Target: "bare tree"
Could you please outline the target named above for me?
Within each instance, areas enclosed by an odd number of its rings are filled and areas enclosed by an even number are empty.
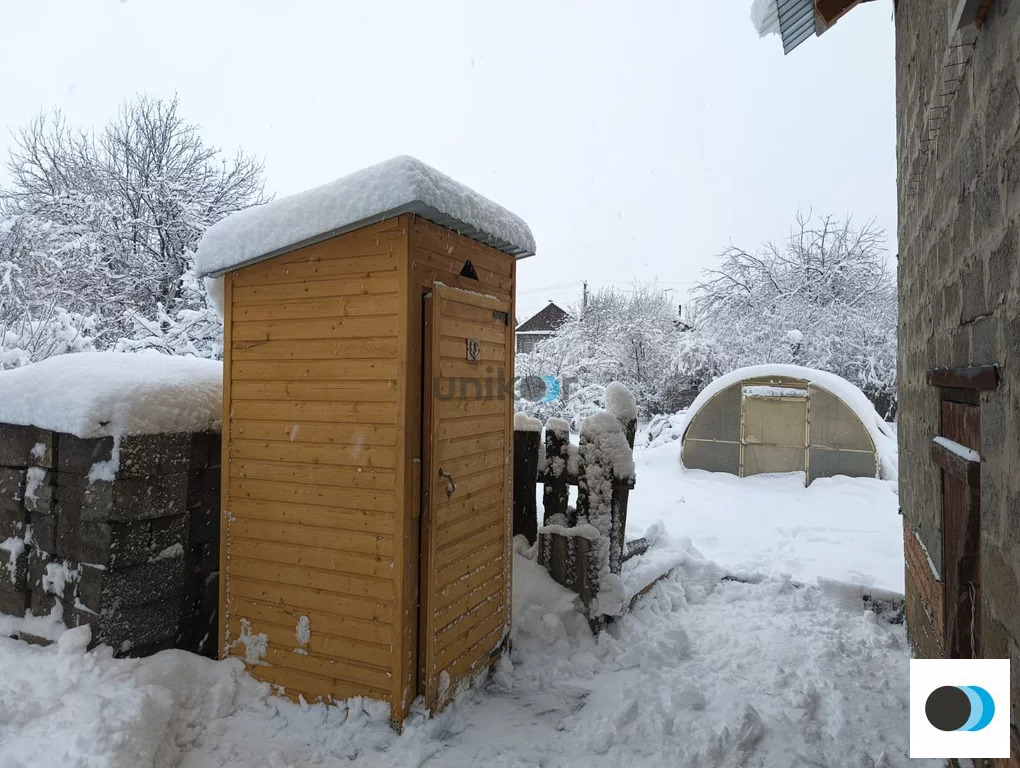
[[[840,221],[831,216],[822,217],[813,224],[811,214],[798,213],[795,225],[787,239],[781,243],[769,242],[756,254],[732,245],[719,256],[721,266],[706,271],[706,279],[694,287],[692,294],[702,318],[708,320],[737,311],[760,313],[773,312],[778,306],[791,304],[820,309],[833,306],[848,307],[863,305],[876,298],[884,300],[893,281],[886,265],[884,243],[886,234],[871,221],[860,227],[855,227],[851,219]]]
[[[746,365],[762,363],[796,363],[840,374],[865,390],[884,414],[894,413],[896,398],[896,342],[897,308],[895,277],[887,267],[884,232],[869,221],[862,226],[830,216],[814,218],[810,214],[799,214],[788,238],[780,243],[769,243],[754,253],[732,245],[720,255],[720,266],[706,271],[706,279],[694,287],[691,294],[696,330],[685,342],[678,356],[678,367],[725,371]]]
[[[196,306],[181,280],[193,265],[193,251],[206,228],[228,214],[265,201],[262,163],[240,152],[230,161],[202,139],[198,127],[183,120],[176,98],[166,101],[141,95],[123,106],[116,118],[95,134],[72,129],[60,113],[41,115],[15,134],[15,144],[5,165],[12,182],[0,191],[0,216],[16,223],[0,229],[0,261],[8,261],[11,280],[7,292],[16,298],[7,305],[23,307],[61,295],[70,296],[78,308],[97,308],[100,330],[112,341],[133,327],[132,317],[155,315],[158,304],[171,313]]]

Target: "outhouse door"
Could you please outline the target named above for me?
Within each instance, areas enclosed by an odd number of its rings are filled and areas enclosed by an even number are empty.
[[[501,646],[510,624],[511,565],[510,561],[511,523],[510,473],[512,464],[512,330],[508,305],[495,298],[438,284],[425,297],[424,317],[423,458],[418,684],[428,706],[435,712],[451,698],[459,682],[483,669]]]

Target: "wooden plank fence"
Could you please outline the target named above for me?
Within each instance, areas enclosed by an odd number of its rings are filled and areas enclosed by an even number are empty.
[[[635,486],[633,448],[636,431],[636,409],[632,394],[620,385],[614,383],[606,394],[609,409],[583,421],[578,447],[570,443],[569,425],[561,419],[550,418],[545,425],[543,444],[541,422],[521,416],[515,420],[514,447],[514,535],[524,535],[531,545],[538,541],[538,560],[558,583],[578,593],[594,632],[605,626],[607,605],[598,606],[599,592],[610,584],[613,574],[618,578],[624,561],[647,550],[648,543],[641,539],[624,544],[629,493]],[[542,527],[537,526],[537,483],[543,483],[543,508]],[[568,505],[570,485],[578,488],[577,506]]]

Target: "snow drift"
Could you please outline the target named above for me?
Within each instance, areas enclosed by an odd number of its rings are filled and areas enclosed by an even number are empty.
[[[722,580],[723,570],[678,540],[678,567],[673,577],[659,583],[610,631],[593,638],[569,591],[558,586],[539,565],[516,557],[514,596],[515,632],[511,659],[504,658],[486,687],[461,693],[443,713],[429,720],[417,710],[398,737],[389,727],[387,706],[357,699],[330,706],[295,703],[271,695],[271,686],[253,681],[237,658],[216,662],[177,650],[142,659],[113,659],[108,647],[86,652],[87,628],[72,630],[55,646],[40,648],[0,637],[0,766],[69,765],[103,768],[184,765],[205,768],[234,765],[268,768],[303,765],[438,765],[460,768],[479,765],[638,766],[751,766],[785,768],[793,764],[900,767],[941,764],[907,759],[908,650],[904,630],[847,601],[844,592],[797,587],[785,579],[752,584]]]

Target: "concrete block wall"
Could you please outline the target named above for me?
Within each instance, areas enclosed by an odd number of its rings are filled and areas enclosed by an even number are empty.
[[[0,613],[58,618],[68,627],[89,624],[94,644],[109,644],[117,655],[145,655],[171,646],[215,656],[218,591],[220,440],[217,434],[169,434],[86,439],[31,427],[0,425],[0,538],[8,552],[0,552],[0,564],[6,564],[8,579],[0,572]]]
[[[896,61],[900,314],[899,383],[900,501],[908,528],[916,531],[942,574],[941,475],[929,457],[930,443],[939,430],[939,392],[925,382],[926,369],[985,364],[1000,365],[1001,381],[996,391],[981,394],[982,642],[984,656],[1011,659],[1014,672],[1012,714],[1014,725],[1020,720],[1020,471],[1020,223],[1020,1],[994,0],[982,27],[950,37],[949,18],[955,3],[900,0],[896,12]],[[947,86],[944,78],[963,76],[950,109],[932,111]],[[915,609],[912,633],[918,653],[925,649],[918,625],[924,612]],[[908,570],[908,605],[925,597]],[[922,143],[931,124],[939,125],[935,143]],[[962,61],[971,56],[968,66],[944,67],[947,61]],[[934,150],[926,167],[923,160],[924,149]],[[928,123],[936,112],[943,119]]]

